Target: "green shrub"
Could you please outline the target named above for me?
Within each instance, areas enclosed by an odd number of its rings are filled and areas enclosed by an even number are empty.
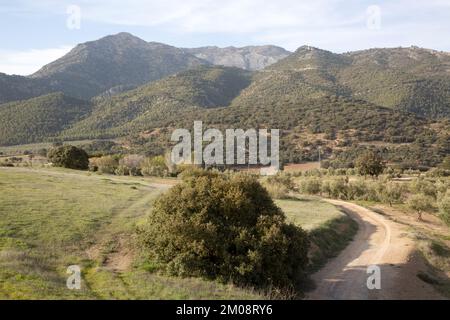
[[[323,180],[321,184],[321,194],[323,194],[329,197],[331,197],[331,184],[330,180]]]
[[[47,156],[54,166],[83,170],[88,169],[89,163],[89,158],[87,153],[82,149],[74,146],[68,145],[53,148],[48,152]]]
[[[450,175],[450,171],[449,169],[437,168],[431,168],[426,174],[426,176],[431,177],[449,177]]]
[[[379,201],[389,204],[391,206],[394,204],[398,203],[402,203],[404,201],[405,195],[407,190],[405,188],[403,184],[399,183],[392,182],[389,182],[385,183],[381,183],[377,191]]]
[[[0,166],[3,167],[14,167],[14,164],[9,162],[0,162]]]
[[[321,193],[321,180],[320,180],[317,178],[308,178],[310,179],[305,179],[300,182],[300,189],[302,193],[309,194],[317,194]]]
[[[185,176],[183,182],[173,187],[156,201],[152,212],[146,225],[139,230],[141,240],[155,262],[163,267],[163,271],[172,275],[189,276],[196,276],[219,280],[225,282],[230,281],[239,285],[261,287],[273,286],[283,288],[298,284],[302,276],[307,263],[308,242],[306,233],[300,228],[286,223],[284,214],[273,202],[269,195],[256,178],[249,175],[229,175],[212,172],[201,171],[197,174]]]
[[[416,212],[418,216],[418,220],[422,221],[422,213],[433,209],[433,201],[434,199],[426,195],[422,194],[415,194],[410,197],[407,202],[408,207],[412,210]]]
[[[177,167],[181,168],[180,172],[178,176],[180,178],[183,180],[187,180],[193,177],[208,175],[212,172],[218,173],[214,169],[206,171],[194,165],[190,165],[182,164]]]
[[[295,190],[295,184],[290,175],[284,174],[278,174],[271,176],[266,179],[263,184],[266,189],[270,195],[274,199],[284,199],[289,197],[289,193]]]
[[[144,156],[133,154],[129,155],[127,155],[120,159],[118,168],[116,170],[116,174],[119,175],[125,175],[138,176],[142,175],[141,172],[141,168],[143,161],[144,163],[145,158]]]
[[[342,176],[348,175],[347,174],[347,169],[341,168],[337,168],[339,169],[335,169],[335,175]]]
[[[373,177],[377,177],[384,171],[385,165],[381,156],[377,153],[370,150],[365,152],[356,159],[356,166],[360,174],[364,176],[369,175]]]
[[[440,168],[441,168],[445,170],[449,170],[450,172],[450,155],[447,155],[442,162],[440,166]]]
[[[141,162],[141,170],[142,174],[146,176],[150,176],[165,177],[169,175],[169,171],[166,162],[165,158],[162,156],[156,156],[151,158],[147,158]]]
[[[292,178],[289,174],[278,173],[278,174],[271,176],[268,177],[267,182],[271,184],[273,183],[280,184],[284,185],[288,190],[294,190],[295,188],[295,184]]]
[[[91,171],[97,171],[103,173],[111,174],[115,174],[119,166],[119,161],[117,157],[113,156],[103,156],[101,157],[91,158],[90,160],[89,167]]]
[[[330,193],[332,198],[342,199],[344,200],[348,199],[347,192],[348,194],[347,183],[347,182],[345,178],[336,178],[338,179],[333,179],[330,183]]]
[[[429,246],[433,253],[441,257],[446,257],[450,256],[450,251],[446,245],[446,244],[440,241],[436,240],[432,240]]]
[[[328,170],[326,169],[314,169],[306,171],[305,171],[303,175],[306,177],[320,177],[324,174],[327,174],[328,172]]]
[[[434,184],[435,187],[438,195],[438,198],[446,193],[450,188],[450,179],[438,179]]]
[[[284,185],[280,184],[270,184],[266,182],[263,184],[272,199],[285,199],[289,198],[289,191]]]
[[[413,180],[411,184],[410,185],[411,191],[414,193],[421,193],[429,197],[436,198],[437,196],[437,190],[435,185],[430,181],[428,181],[422,178],[418,178],[414,180]]]
[[[48,152],[48,150],[44,148],[42,148],[37,151],[37,155],[44,157],[46,157]]]
[[[438,203],[439,211],[441,219],[445,222],[450,225],[450,190],[447,190],[447,191],[441,198]]]
[[[119,164],[117,168],[114,170],[114,174],[117,175],[130,175],[130,168],[124,165],[120,164]]]
[[[346,196],[348,201],[349,200],[367,200],[370,196],[370,189],[365,182],[366,181],[359,180],[355,180],[357,181],[352,181],[347,184],[347,191],[343,192]]]

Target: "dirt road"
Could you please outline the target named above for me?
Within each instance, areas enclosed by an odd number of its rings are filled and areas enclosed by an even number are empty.
[[[327,200],[331,203],[340,207],[359,224],[359,231],[349,246],[323,268],[313,275],[312,278],[316,285],[315,289],[307,295],[307,299],[443,299],[440,295],[428,284],[416,277],[418,272],[426,269],[424,262],[415,252],[415,245],[406,228],[370,210],[354,204],[336,200]],[[367,273],[368,267],[376,264],[381,270],[381,289],[375,289],[369,290],[367,286],[367,280],[373,273]]]

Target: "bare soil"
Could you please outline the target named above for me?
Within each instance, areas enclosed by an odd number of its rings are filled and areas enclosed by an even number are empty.
[[[422,257],[418,254],[415,243],[408,227],[385,217],[373,211],[352,203],[336,200],[327,200],[331,203],[340,207],[359,224],[359,229],[353,241],[335,258],[319,271],[311,276],[317,287],[306,295],[308,299],[444,299],[430,284],[424,282],[417,277],[418,273],[426,270],[426,264]],[[368,267],[373,265],[379,266],[381,273],[381,288],[369,290],[367,284],[368,277],[373,273],[367,273]]]

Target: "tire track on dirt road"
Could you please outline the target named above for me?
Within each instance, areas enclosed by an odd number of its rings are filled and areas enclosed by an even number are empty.
[[[442,299],[442,297],[434,288],[417,277],[419,271],[425,269],[425,265],[420,256],[416,253],[414,241],[410,237],[406,228],[370,210],[352,203],[336,200],[326,200],[339,207],[358,223],[359,229],[353,240],[337,257],[333,259],[320,270],[311,276],[316,285],[315,289],[307,294],[307,299]],[[381,289],[368,290],[367,279],[373,273],[367,273],[368,267],[376,264],[381,270]]]

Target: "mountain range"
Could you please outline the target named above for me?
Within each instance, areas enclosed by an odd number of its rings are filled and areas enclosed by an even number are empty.
[[[248,46],[240,48],[232,47],[221,48],[213,46],[189,49],[184,49],[188,52],[199,58],[207,61],[214,65],[218,65],[242,68],[242,69],[254,71],[263,69],[268,66],[286,57],[292,53],[280,47],[269,45],[264,45],[262,46]]]
[[[390,161],[419,165],[437,165],[450,151],[449,127],[450,105],[450,54],[416,47],[372,49],[338,54],[304,45],[292,53],[275,46],[226,47],[178,48],[156,42],[146,42],[126,32],[77,45],[72,51],[28,77],[0,74],[0,145],[20,144],[60,139],[127,139],[147,148],[167,140],[165,133],[170,128],[191,126],[194,120],[203,120],[206,125],[220,127],[266,127],[282,129],[282,151],[285,162],[316,160],[318,147],[323,148],[324,155],[338,165],[346,165],[348,155],[365,146],[381,146]]]
[[[29,98],[52,92],[60,91],[70,96],[86,100],[101,94],[107,95],[116,94],[149,82],[201,65],[221,64],[227,66],[235,66],[250,70],[255,70],[263,68],[287,56],[289,52],[281,48],[273,46],[259,46],[239,48],[225,48],[209,47],[193,49],[183,49],[156,42],[147,42],[128,33],[121,33],[96,40],[80,44],[63,57],[47,65],[28,77],[0,74],[0,103]]]

